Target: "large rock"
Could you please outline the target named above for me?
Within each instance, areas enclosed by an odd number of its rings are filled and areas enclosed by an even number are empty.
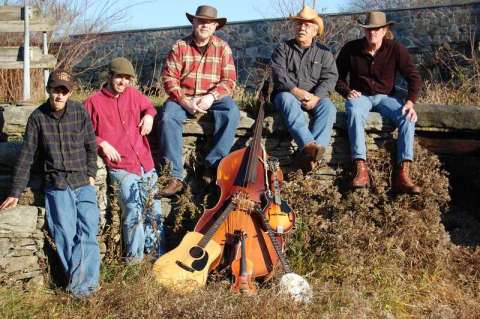
[[[417,104],[415,107],[418,114],[418,121],[416,125],[419,130],[426,129],[437,131],[480,131],[480,107],[474,106],[437,105],[427,104]]]
[[[10,236],[21,237],[25,236],[27,237],[36,231],[37,225],[37,220],[39,212],[39,208],[32,206],[17,206],[17,207],[10,209],[0,213],[0,237]]]
[[[2,106],[2,120],[3,124],[1,125],[3,135],[8,137],[8,139],[15,138],[21,139],[24,133],[26,124],[29,116],[37,106]]]

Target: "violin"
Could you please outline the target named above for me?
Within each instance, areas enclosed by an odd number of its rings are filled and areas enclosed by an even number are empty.
[[[235,279],[231,289],[236,292],[245,293],[251,295],[256,294],[256,289],[253,283],[254,274],[253,273],[253,262],[247,257],[246,252],[246,241],[245,241],[247,234],[243,231],[238,231],[239,246],[237,249],[237,257],[231,265],[232,274]]]
[[[280,234],[288,233],[293,227],[295,223],[295,214],[287,202],[281,198],[280,189],[280,184],[283,180],[283,173],[280,167],[278,159],[270,158],[268,162],[268,165],[271,189],[265,193],[266,203],[264,210],[266,219],[271,228],[275,233]]]

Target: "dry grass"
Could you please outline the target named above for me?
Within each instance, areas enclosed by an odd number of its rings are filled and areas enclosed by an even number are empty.
[[[294,172],[284,186],[284,195],[295,209],[298,217],[297,228],[288,240],[288,254],[294,270],[307,276],[314,289],[314,301],[309,305],[295,304],[279,294],[274,280],[263,284],[257,296],[253,297],[231,294],[228,281],[218,276],[211,280],[206,289],[191,295],[181,295],[165,290],[156,284],[151,275],[149,261],[133,267],[116,264],[104,265],[102,271],[102,289],[88,300],[76,300],[59,290],[35,290],[24,292],[17,288],[0,288],[0,315],[4,318],[249,318],[414,318],[418,317],[441,318],[477,318],[480,311],[480,249],[470,249],[453,246],[441,222],[441,215],[448,213],[448,180],[436,157],[417,147],[415,164],[412,174],[424,189],[424,195],[416,197],[395,196],[390,193],[390,178],[391,162],[386,149],[370,154],[373,185],[370,191],[351,192],[345,187],[349,179],[348,168],[333,183],[319,182],[314,172],[306,176]],[[186,209],[179,211],[178,226],[184,225],[184,218],[195,218],[199,203],[191,203],[192,194],[187,194],[176,204]]]

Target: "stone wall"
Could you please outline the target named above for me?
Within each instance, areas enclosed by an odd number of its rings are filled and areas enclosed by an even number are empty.
[[[28,188],[20,198],[21,207],[0,213],[0,283],[25,282],[42,283],[49,261],[43,247],[48,245],[48,239],[45,235],[42,185],[40,176],[33,174]],[[468,188],[480,190],[480,107],[429,105],[416,105],[420,120],[416,125],[420,142],[428,148],[443,155],[462,154],[453,159],[456,165],[469,161],[467,176],[478,184],[470,183]],[[32,108],[3,106],[0,113],[2,141],[0,145],[0,202],[7,195],[10,185],[12,171],[21,146],[19,141]],[[184,136],[184,157],[188,174],[186,181],[194,194],[202,194],[194,167],[205,155],[212,142],[211,137],[214,125],[208,115],[198,119],[189,119],[185,125]],[[106,171],[103,163],[99,158],[97,178],[98,201],[101,212],[99,238],[102,255],[111,251],[121,251],[111,245],[119,245],[119,216],[112,212],[111,194],[107,194]],[[268,154],[279,159],[283,170],[287,173],[292,170],[294,163],[294,154],[297,148],[278,115],[266,112],[263,135]],[[318,172],[317,179],[332,179],[350,162],[349,147],[345,129],[345,113],[339,111],[334,128],[332,142],[325,155],[325,164]],[[387,122],[383,121],[378,113],[371,113],[367,121],[366,130],[367,147],[370,152],[386,145],[394,146],[395,129]],[[241,120],[237,131],[234,149],[244,147],[248,142],[254,122],[245,112],[241,112]],[[162,199],[163,214],[168,215],[171,208],[170,200]],[[156,135],[151,135],[151,142],[154,155],[158,158],[158,149]],[[470,137],[461,139],[461,135]]]
[[[423,73],[431,75],[438,72],[433,57],[435,50],[446,41],[451,46],[462,50],[469,46],[471,35],[480,35],[480,2],[476,1],[470,4],[390,10],[386,10],[388,20],[397,21],[394,31],[399,41],[406,45]],[[151,85],[161,72],[163,61],[175,40],[185,37],[191,32],[191,26],[113,32],[99,34],[94,51],[75,67],[82,71],[92,63],[93,59],[107,64],[111,57],[125,56],[133,60],[142,85]],[[268,19],[229,23],[217,33],[228,42],[232,48],[241,84],[245,84],[249,87],[255,87],[259,78],[258,73],[269,60],[273,49],[280,40],[288,38],[290,33],[285,19]],[[361,37],[363,34],[356,21],[364,18],[364,13],[325,14],[326,35],[323,40],[335,53],[347,41]],[[84,81],[99,81],[99,72],[94,71],[83,75]],[[184,15],[183,11],[171,14]]]

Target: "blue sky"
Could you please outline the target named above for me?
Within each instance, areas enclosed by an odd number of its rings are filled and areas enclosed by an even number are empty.
[[[154,0],[145,2],[133,7],[128,10],[128,16],[124,23],[115,27],[115,29],[131,29],[152,28],[187,25],[189,23],[185,16],[185,12],[194,13],[198,5],[209,4],[215,6],[218,10],[220,16],[225,17],[230,21],[240,21],[276,17],[280,17],[284,15],[283,13],[294,9],[298,10],[301,5],[302,1],[298,0],[205,0],[198,1],[193,0]],[[320,12],[337,12],[339,8],[347,4],[349,0],[316,0],[316,9]],[[117,6],[127,6],[133,2],[130,0],[117,0]],[[306,3],[311,6],[314,0],[306,0]]]

